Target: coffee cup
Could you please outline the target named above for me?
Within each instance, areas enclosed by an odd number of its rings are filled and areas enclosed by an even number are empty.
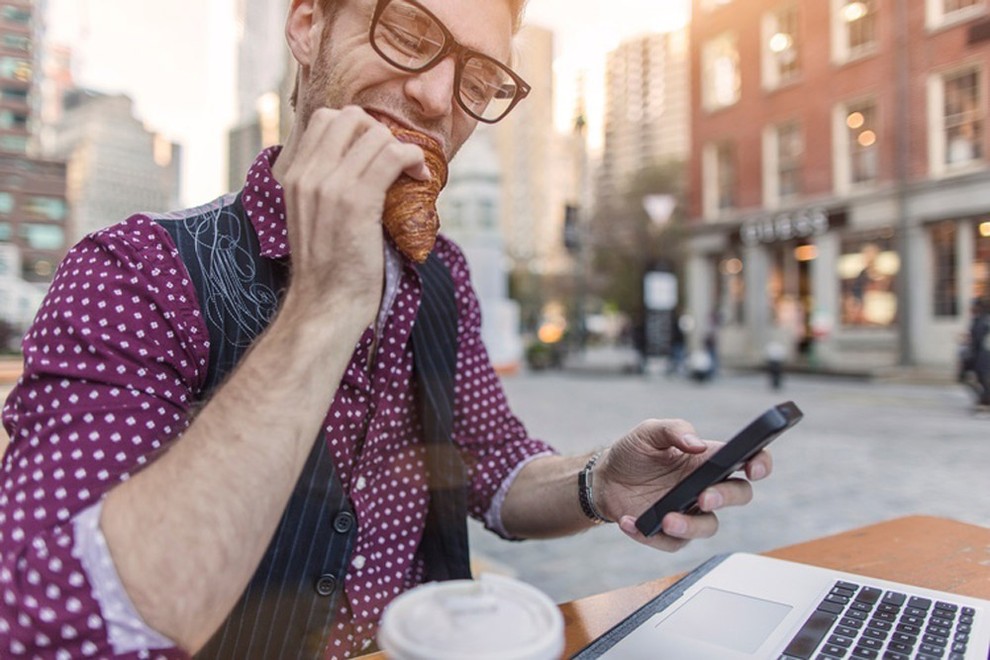
[[[563,619],[559,609],[549,597],[534,587],[512,578],[493,574],[482,574],[478,580],[455,580],[421,585],[396,598],[384,611],[378,635],[378,645],[390,660],[461,660],[468,657],[474,660],[558,660],[564,649]]]

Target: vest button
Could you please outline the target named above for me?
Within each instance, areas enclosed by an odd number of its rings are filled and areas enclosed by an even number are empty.
[[[348,512],[340,512],[335,518],[333,524],[335,531],[341,534],[345,534],[350,531],[354,523],[354,516]]]
[[[316,583],[315,589],[318,595],[324,597],[329,597],[335,591],[337,580],[335,576],[331,574],[324,574],[319,577]]]

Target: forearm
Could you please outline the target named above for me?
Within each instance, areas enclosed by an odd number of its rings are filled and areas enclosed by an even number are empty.
[[[121,580],[139,613],[151,627],[193,652],[202,645],[225,618],[256,569],[311,448],[355,344],[358,330],[330,322],[300,321],[284,310],[183,434],[158,460],[108,493],[100,523]]]
[[[518,538],[552,538],[576,533],[592,527],[592,521],[581,511],[578,495],[578,475],[587,463],[591,454],[578,456],[549,456],[535,459],[520,471],[508,492],[502,507],[502,522],[507,532]]]

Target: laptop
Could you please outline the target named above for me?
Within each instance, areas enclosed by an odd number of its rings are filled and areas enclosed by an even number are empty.
[[[735,553],[714,557],[579,652],[573,659],[639,660],[846,659],[872,658],[896,660],[937,658],[957,660],[987,660],[990,655],[990,601],[747,553]]]

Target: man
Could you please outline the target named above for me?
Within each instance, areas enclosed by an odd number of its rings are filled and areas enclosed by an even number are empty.
[[[376,117],[428,134],[452,157],[488,110],[474,103],[462,70],[470,63],[507,63],[523,0],[293,0],[286,25],[288,45],[299,66],[296,123],[285,146],[259,155],[241,195],[168,217],[137,216],[86,239],[67,256],[25,342],[25,374],[5,406],[4,418],[13,442],[6,456],[0,501],[0,655],[182,657],[217,642],[215,635],[266,635],[227,657],[283,657],[290,640],[260,615],[230,626],[245,605],[242,595],[271,557],[284,530],[280,522],[313,450],[326,449],[353,516],[333,520],[354,539],[344,576],[321,576],[316,588],[335,608],[319,642],[320,653],[337,658],[362,652],[374,636],[381,611],[393,597],[428,577],[420,550],[433,490],[427,488],[409,337],[424,293],[420,275],[383,237],[381,218],[385,193],[400,174],[428,179],[421,149],[398,142]],[[716,532],[715,508],[747,503],[752,489],[744,479],[728,481],[703,493],[700,516],[668,515],[662,534],[644,540],[635,530],[633,518],[714,450],[682,420],[648,420],[609,447],[598,459],[559,456],[527,434],[510,412],[480,341],[480,318],[462,254],[441,236],[434,251],[453,277],[457,310],[457,361],[452,438],[467,467],[468,511],[507,538],[548,537],[579,532],[606,518],[637,540],[667,551]],[[257,235],[262,257],[275,264],[291,256],[291,275],[276,314],[224,382],[200,403],[211,353],[204,318],[227,312],[240,324],[253,321],[249,304],[223,312],[200,300],[165,224],[244,215]],[[403,47],[457,46],[414,61],[386,61],[381,40],[401,33]],[[751,480],[768,475],[772,462],[764,453],[745,467]],[[237,288],[240,272],[231,268],[219,286]],[[577,488],[583,468],[594,485]],[[303,528],[286,545],[306,542]],[[225,258],[224,244],[206,249]]]
[[[972,316],[969,334],[969,363],[977,382],[976,390],[977,400],[975,411],[979,413],[990,412],[990,298],[975,298],[972,303],[971,310]]]

